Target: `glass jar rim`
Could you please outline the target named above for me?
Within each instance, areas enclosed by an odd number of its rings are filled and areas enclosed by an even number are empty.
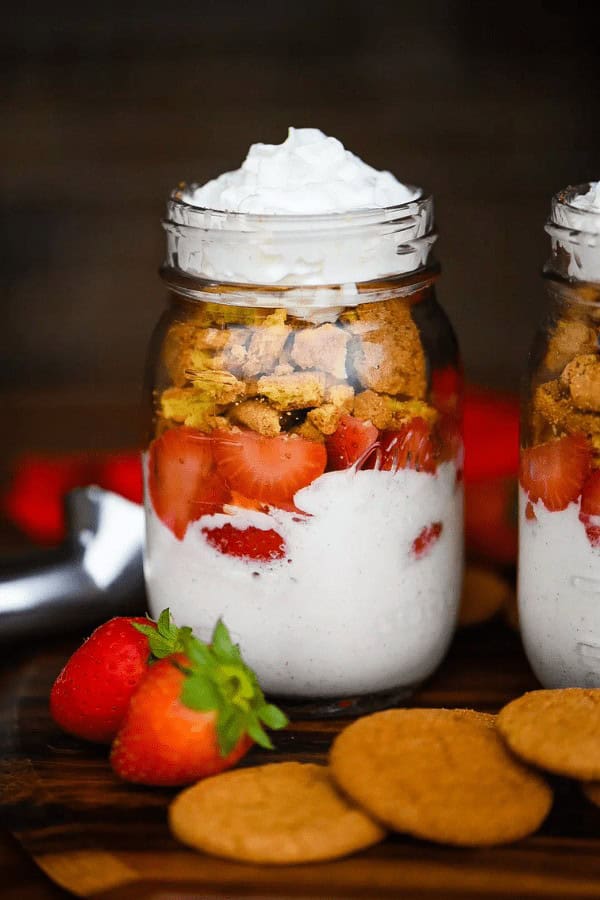
[[[193,206],[184,197],[185,185],[173,191],[167,205],[167,218],[162,222],[167,235],[167,266],[209,280],[231,283],[308,286],[312,285],[355,284],[416,271],[428,265],[432,259],[432,247],[436,240],[433,197],[421,190],[419,197],[394,206],[337,213],[306,215],[288,215],[229,212]]]
[[[342,228],[357,228],[383,225],[387,223],[398,225],[405,220],[407,228],[418,223],[413,219],[417,214],[420,226],[418,236],[428,234],[433,228],[433,196],[419,187],[406,185],[416,193],[412,199],[393,206],[364,208],[342,212],[300,214],[250,213],[215,209],[195,205],[184,199],[183,194],[186,189],[193,189],[198,185],[182,183],[170,193],[167,205],[167,218],[162,222],[167,231],[170,225],[179,225],[206,230],[259,233],[263,231],[298,233],[312,232],[320,227],[325,231]]]
[[[575,244],[582,243],[588,243],[588,238],[597,239],[600,235],[600,209],[586,209],[574,204],[574,199],[589,192],[592,182],[583,183],[569,186],[558,192],[552,197],[551,206],[551,214],[545,225],[545,231],[553,237],[564,239],[568,237],[569,243]]]

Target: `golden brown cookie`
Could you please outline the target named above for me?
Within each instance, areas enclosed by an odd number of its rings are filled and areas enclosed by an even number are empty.
[[[429,709],[393,709],[357,720],[337,737],[330,753],[330,764],[333,777],[348,795],[384,824],[396,830],[441,843],[469,846],[487,846],[515,841],[535,831],[547,815],[552,802],[552,792],[544,780],[510,755],[496,732],[493,716],[465,710]]]
[[[511,602],[514,593],[508,582],[493,570],[488,567],[476,565],[467,565],[465,572],[458,622],[460,626],[467,626],[480,624],[490,619]]]
[[[600,807],[600,781],[594,781],[590,782],[585,782],[581,784],[583,792],[589,801],[595,805]]]
[[[498,729],[512,751],[524,760],[556,774],[563,775],[586,781],[600,779],[600,689],[567,688],[563,689],[532,691],[505,706],[498,715]]]
[[[178,795],[169,808],[169,824],[175,836],[185,844],[215,855],[242,861],[277,864],[290,864],[338,858],[375,844],[385,836],[384,830],[350,802],[338,791],[325,766],[285,762],[231,771],[202,781]]]

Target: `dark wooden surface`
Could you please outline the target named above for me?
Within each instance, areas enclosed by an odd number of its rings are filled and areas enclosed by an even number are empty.
[[[586,802],[576,784],[557,779],[555,807],[539,833],[512,846],[483,850],[462,850],[440,847],[396,835],[368,851],[334,863],[286,868],[250,866],[221,861],[188,851],[170,837],[165,820],[166,807],[174,792],[125,785],[113,777],[103,750],[64,736],[48,718],[47,695],[52,681],[75,642],[70,641],[18,655],[4,672],[2,688],[2,726],[5,765],[2,823],[47,873],[83,896],[114,898],[153,897],[159,898],[260,896],[265,897],[508,897],[600,897],[600,811]],[[517,636],[501,623],[460,633],[443,667],[413,700],[418,704],[432,706],[466,706],[491,711],[536,684],[521,651]],[[324,760],[331,740],[341,724],[332,722],[299,722],[277,737],[277,754],[253,751],[245,762],[250,765],[274,759]],[[28,894],[13,893],[14,897],[53,897],[62,895],[32,882]],[[14,876],[18,860],[10,862]]]

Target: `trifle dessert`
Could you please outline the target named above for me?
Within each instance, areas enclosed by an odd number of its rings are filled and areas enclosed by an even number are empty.
[[[552,256],[544,271],[551,308],[533,348],[522,433],[520,504],[519,602],[521,628],[527,655],[540,681],[547,687],[600,686],[600,361],[598,337],[600,330],[600,182],[567,189],[554,197],[551,216],[546,228],[552,239]]]
[[[175,619],[191,624],[199,637],[207,639],[222,618],[267,693],[286,699],[309,713],[356,712],[394,702],[433,672],[447,649],[455,624],[462,569],[462,465],[460,364],[454,334],[434,295],[438,268],[432,261],[433,209],[430,197],[365,164],[334,139],[315,129],[292,129],[282,145],[253,145],[242,167],[202,186],[183,185],[171,195],[167,216],[168,253],[162,276],[170,291],[170,306],[157,329],[151,366],[152,422],[144,460],[147,531],[145,570],[151,612],[169,607]]]

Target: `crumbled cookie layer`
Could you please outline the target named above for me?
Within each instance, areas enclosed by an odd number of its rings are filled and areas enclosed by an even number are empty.
[[[349,353],[353,368],[363,387],[381,393],[421,399],[425,396],[427,386],[425,357],[418,330],[412,318],[409,304],[398,300],[356,306],[354,317],[348,321],[347,328],[354,337],[349,346]]]
[[[280,433],[281,429],[279,413],[263,400],[251,399],[243,402],[233,407],[230,412],[230,416],[233,421],[263,435],[273,437]]]
[[[559,380],[555,380],[539,386],[535,392],[533,402],[534,415],[538,416],[551,427],[552,431],[555,435],[564,432],[571,433],[582,432],[588,435],[600,434],[600,414],[592,412],[581,411],[575,408],[567,391],[563,389]],[[542,423],[536,423],[534,418],[534,427],[539,431]]]
[[[549,342],[544,364],[552,372],[559,373],[578,354],[595,352],[597,345],[595,331],[583,322],[575,320],[560,320],[556,325]]]
[[[585,354],[577,356],[566,365],[560,377],[561,385],[568,390],[571,399],[575,407],[579,410],[600,413],[600,359],[594,354]]]
[[[264,376],[258,379],[258,393],[267,398],[277,410],[284,411],[309,408],[319,406],[323,403],[326,385],[325,375],[321,372],[299,372],[294,374],[275,376]]]
[[[208,397],[204,391],[191,388],[172,387],[162,393],[160,400],[160,412],[163,420],[169,420],[173,423],[186,425],[204,432],[209,432],[215,429],[227,427],[227,419],[217,414],[222,411],[222,407],[218,406]]]
[[[399,427],[403,423],[415,417],[419,417],[433,424],[437,418],[437,412],[434,408],[423,401],[419,400],[399,401],[389,395],[376,393],[370,389],[357,395],[354,404],[354,414],[358,417],[370,421],[380,430]]]
[[[296,332],[290,353],[291,361],[303,370],[310,369],[319,369],[341,380],[346,379],[346,358],[349,335],[335,325],[325,324],[314,328],[306,328],[300,331]]]

